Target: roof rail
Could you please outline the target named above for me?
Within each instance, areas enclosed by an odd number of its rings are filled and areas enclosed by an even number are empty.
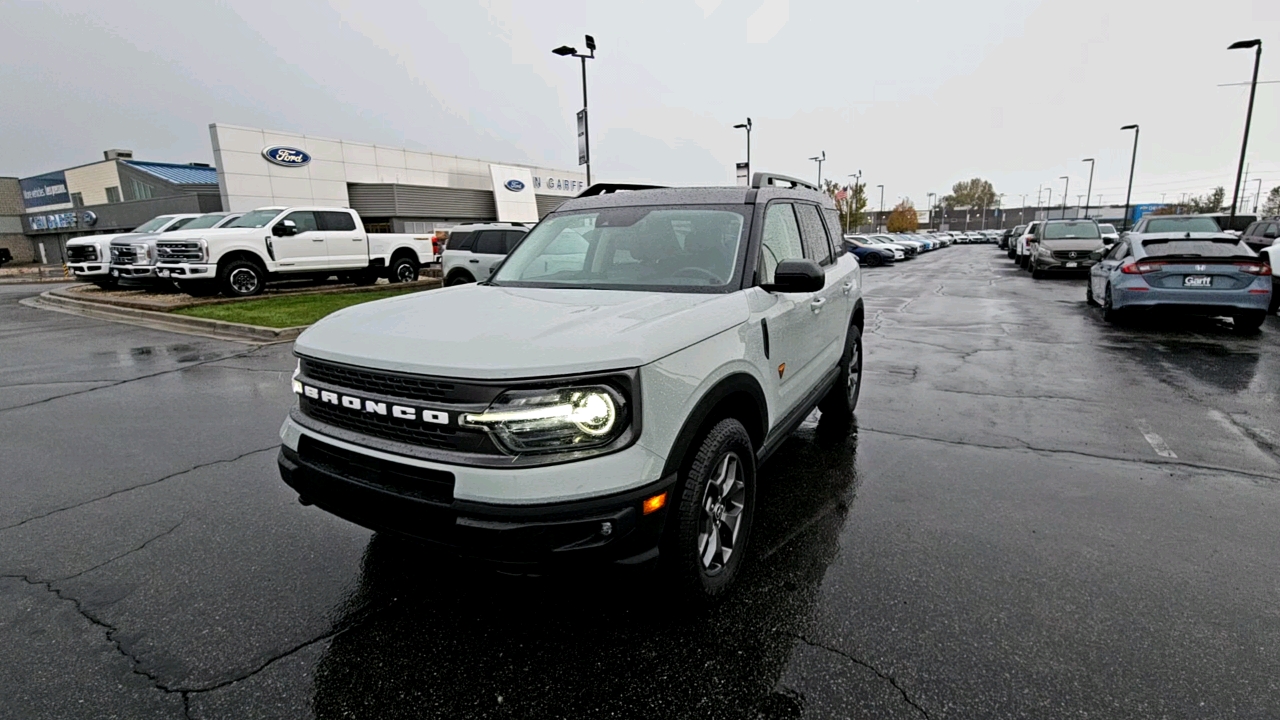
[[[597,183],[588,187],[576,196],[580,198],[615,193],[619,191],[629,191],[653,189],[664,189],[668,186],[662,186],[642,184],[618,183]]]
[[[507,225],[519,227],[525,227],[526,223],[522,222],[506,221],[468,221],[464,222],[454,223],[454,227],[473,225]]]
[[[793,177],[778,174],[762,172],[755,172],[752,177],[751,187],[756,189],[766,186],[776,186],[780,183],[786,183],[793,188],[803,188],[815,191],[821,191],[816,185]]]

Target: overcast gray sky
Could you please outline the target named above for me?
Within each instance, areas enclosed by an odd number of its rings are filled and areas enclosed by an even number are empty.
[[[844,2],[792,0],[648,0],[644,2],[396,0],[111,0],[0,1],[0,175],[26,176],[95,160],[106,147],[132,148],[142,160],[211,162],[207,124],[217,121],[505,161],[572,167],[576,159],[574,114],[582,102],[578,61],[552,56],[549,49],[594,34],[600,50],[588,65],[595,177],[677,184],[727,184],[744,153],[744,137],[730,126],[753,117],[753,167],[812,177],[817,171],[807,158],[826,150],[825,176],[842,177],[859,170],[871,187],[884,183],[887,206],[904,194],[923,206],[927,192],[945,193],[957,179],[988,177],[1011,206],[1050,183],[1057,202],[1068,174],[1073,204],[1088,180],[1084,157],[1098,158],[1093,195],[1122,202],[1132,135],[1118,130],[1125,123],[1142,124],[1134,200],[1146,203],[1224,185],[1230,195],[1243,126],[1248,88],[1216,85],[1249,80],[1253,52],[1225,50],[1235,39],[1263,38],[1262,80],[1280,80],[1280,0],[1073,0],[893,0]],[[1265,191],[1280,182],[1280,83],[1259,86],[1249,160]]]

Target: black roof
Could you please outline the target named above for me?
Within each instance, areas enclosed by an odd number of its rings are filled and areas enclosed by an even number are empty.
[[[556,212],[602,208],[659,205],[714,205],[753,204],[781,198],[801,199],[819,204],[834,211],[835,205],[828,194],[802,187],[789,188],[770,186],[756,188],[735,186],[721,187],[697,187],[663,188],[629,190],[581,196],[567,200],[557,207]]]

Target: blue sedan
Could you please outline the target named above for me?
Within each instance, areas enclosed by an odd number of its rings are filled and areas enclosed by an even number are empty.
[[[1113,323],[1136,311],[1165,310],[1190,315],[1231,317],[1237,330],[1244,332],[1256,331],[1265,320],[1272,293],[1271,267],[1237,238],[1217,232],[1158,232],[1128,234],[1105,254],[1091,270],[1087,297],[1088,303],[1102,306],[1104,319]]]
[[[861,265],[868,267],[873,267],[895,263],[895,252],[887,248],[866,244],[846,238],[845,243],[847,249],[854,254]]]

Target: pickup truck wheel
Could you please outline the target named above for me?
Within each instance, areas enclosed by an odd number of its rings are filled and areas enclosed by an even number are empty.
[[[392,262],[388,276],[391,283],[403,283],[414,282],[418,280],[419,270],[418,264],[408,257],[402,257]]]
[[[704,437],[684,478],[674,511],[660,557],[671,582],[682,595],[697,603],[707,603],[724,596],[741,568],[747,548],[752,523],[756,474],[755,453],[750,437],[743,425],[733,417],[717,422]]]
[[[845,349],[840,362],[839,375],[835,384],[819,404],[819,408],[823,414],[840,419],[849,419],[853,416],[860,394],[862,375],[862,358],[861,331],[855,326],[851,326],[848,330]]]
[[[241,259],[229,262],[219,269],[218,282],[222,293],[228,297],[248,297],[261,294],[265,285],[265,273],[262,268],[253,262]]]

